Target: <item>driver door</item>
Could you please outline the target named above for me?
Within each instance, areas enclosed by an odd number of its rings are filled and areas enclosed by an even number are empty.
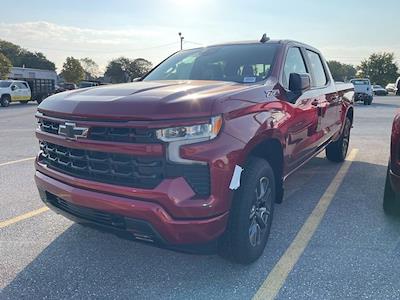
[[[315,94],[312,90],[308,90],[291,102],[292,112],[292,117],[288,123],[286,156],[288,157],[286,168],[287,174],[299,166],[314,154],[316,142],[321,138],[319,130],[320,126],[319,106],[320,102],[316,99]],[[307,66],[303,53],[299,47],[292,47],[288,49],[282,75],[282,85],[289,92],[289,79],[291,73],[310,73]]]
[[[21,92],[16,82],[14,82],[10,87],[11,102],[12,101],[18,101],[20,96],[20,92]]]

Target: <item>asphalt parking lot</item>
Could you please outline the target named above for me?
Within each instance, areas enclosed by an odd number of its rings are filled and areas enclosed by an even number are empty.
[[[214,255],[192,255],[165,250],[124,239],[75,224],[51,211],[43,210],[33,179],[33,157],[39,148],[34,136],[36,104],[14,105],[0,109],[0,299],[87,299],[91,298],[132,299],[250,299],[256,294],[262,297],[270,290],[276,290],[278,299],[400,299],[400,220],[386,216],[381,208],[388,156],[391,125],[395,112],[400,106],[400,97],[375,97],[372,106],[356,105],[354,127],[351,134],[350,160],[342,164],[330,163],[322,153],[286,181],[284,202],[276,207],[270,239],[262,258],[250,266],[235,265]],[[326,211],[313,211],[320,203],[328,205]],[[320,218],[317,223],[310,216]]]

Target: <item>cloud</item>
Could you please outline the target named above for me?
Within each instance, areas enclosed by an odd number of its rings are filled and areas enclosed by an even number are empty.
[[[29,22],[9,24],[5,23],[0,23],[0,38],[12,42],[30,50],[43,52],[47,57],[55,62],[59,69],[67,56],[73,56],[79,58],[88,56],[94,59],[103,67],[113,58],[123,55],[130,57],[143,57],[156,63],[172,52],[177,50],[178,42],[177,31],[173,29],[156,27],[145,29],[128,28],[120,29],[95,29],[66,26],[43,21],[39,22]]]

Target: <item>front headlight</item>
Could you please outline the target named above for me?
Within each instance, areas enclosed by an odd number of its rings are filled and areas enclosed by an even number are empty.
[[[190,126],[177,127],[161,129],[157,130],[157,138],[165,142],[170,142],[190,140],[196,139],[209,140],[215,138],[218,134],[222,126],[222,116],[215,116],[217,117],[212,117],[209,123],[201,124]]]

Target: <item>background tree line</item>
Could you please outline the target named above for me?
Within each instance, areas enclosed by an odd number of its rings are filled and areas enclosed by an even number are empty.
[[[88,57],[80,59],[72,57],[67,57],[60,74],[67,82],[77,83],[83,80],[94,80],[101,79],[107,82],[116,83],[129,82],[136,78],[141,77],[150,71],[152,67],[152,63],[143,58],[132,59],[125,57],[121,57],[111,60],[105,68],[104,79],[97,63],[92,59]],[[399,69],[395,61],[394,53],[388,53],[384,52],[371,54],[368,59],[362,61],[359,66],[354,66],[350,64],[345,64],[335,60],[327,61],[334,80],[339,81],[347,81],[352,78],[357,77],[366,77],[370,79],[373,84],[380,84],[385,87],[388,83],[395,82],[399,76]],[[43,53],[39,52],[32,52],[12,43],[6,41],[0,40],[0,78],[6,78],[10,72],[12,66],[52,70],[56,70],[55,64],[47,59]]]
[[[388,53],[385,52],[381,53],[374,53],[370,55],[368,59],[363,60],[360,65],[356,67],[352,65],[348,64],[344,64],[334,60],[328,61],[328,64],[332,74],[334,80],[339,81],[347,81],[355,77],[369,78],[372,84],[379,84],[385,87],[389,83],[394,83],[400,75],[399,73],[399,69],[395,61],[394,53]]]
[[[11,67],[21,67],[41,69],[52,70],[56,70],[55,64],[46,58],[42,52],[32,52],[10,42],[0,40],[0,79],[5,79],[11,71]],[[106,68],[104,81],[108,81],[114,83],[129,82],[135,78],[143,76],[152,68],[152,63],[142,58],[133,59],[121,57],[110,61]],[[61,70],[60,75],[67,82],[77,83],[83,80],[100,80],[103,75],[97,63],[92,59],[88,57],[80,59],[75,58],[71,56],[66,58]]]

